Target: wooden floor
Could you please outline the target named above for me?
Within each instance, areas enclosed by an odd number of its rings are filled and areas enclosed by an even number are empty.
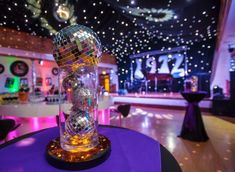
[[[147,135],[153,138],[158,141],[170,151],[174,156],[177,160],[181,167],[184,172],[235,172],[235,124],[221,119],[211,115],[203,113],[203,118],[207,132],[210,138],[210,140],[206,142],[193,142],[182,139],[176,136],[180,133],[182,123],[184,116],[184,111],[177,111],[157,109],[143,108],[132,108],[131,112],[131,116],[126,119],[122,120],[122,126],[138,131]],[[116,118],[111,121],[111,125],[116,125]]]
[[[184,172],[235,172],[235,124],[226,120],[213,116],[209,114],[203,113],[203,120],[210,140],[206,142],[193,142],[182,139],[176,136],[180,133],[181,126],[184,116],[184,111],[156,109],[152,108],[132,107],[131,111],[128,117],[122,120],[122,126],[131,129],[138,131],[149,136],[158,141],[172,153],[180,165]],[[53,117],[49,117],[47,118],[43,117],[41,118],[17,118],[18,122],[23,124],[18,130],[10,134],[8,139],[30,132],[44,128],[52,127],[56,125],[55,121]],[[111,125],[119,125],[118,115],[112,114],[111,119]]]

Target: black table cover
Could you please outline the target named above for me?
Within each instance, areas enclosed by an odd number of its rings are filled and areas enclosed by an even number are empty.
[[[206,141],[209,139],[204,126],[202,118],[200,109],[198,104],[207,94],[207,92],[201,91],[198,92],[182,92],[181,95],[187,100],[188,104],[186,108],[186,112],[183,123],[180,135],[178,136],[184,139],[185,139],[193,141]]]

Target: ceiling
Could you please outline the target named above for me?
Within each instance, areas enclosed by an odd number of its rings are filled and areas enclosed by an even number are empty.
[[[0,17],[1,19],[0,26],[8,27],[30,33],[37,36],[50,37],[57,31],[66,26],[75,23],[81,24],[92,28],[99,36],[103,45],[103,50],[116,56],[119,62],[124,60],[129,55],[157,49],[162,50],[178,46],[187,45],[189,49],[198,43],[202,43],[204,49],[208,49],[212,48],[216,40],[217,32],[217,26],[220,7],[220,0],[160,0],[156,1],[150,0],[49,0],[6,0],[0,2]],[[198,54],[203,57],[203,50]]]

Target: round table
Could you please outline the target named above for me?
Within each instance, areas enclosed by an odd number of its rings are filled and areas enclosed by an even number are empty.
[[[186,111],[182,127],[181,132],[179,136],[185,139],[193,141],[206,141],[209,139],[204,126],[203,122],[199,105],[198,105],[200,101],[204,99],[207,94],[208,93],[203,91],[199,91],[197,92],[181,92],[181,95],[187,100],[188,104],[186,108]]]
[[[88,172],[104,172],[108,171],[117,172],[158,172],[162,171],[165,172],[169,171],[180,172],[181,170],[178,164],[172,155],[162,146],[156,141],[144,135],[134,131],[126,129],[115,127],[100,126],[98,132],[106,136],[110,139],[112,146],[112,150],[110,156],[106,161],[99,165],[90,169],[81,171]],[[63,170],[57,169],[47,163],[45,156],[45,152],[46,146],[49,142],[51,140],[59,136],[59,129],[55,127],[26,135],[6,143],[0,146],[0,171],[9,172],[34,171],[47,172],[65,171]]]

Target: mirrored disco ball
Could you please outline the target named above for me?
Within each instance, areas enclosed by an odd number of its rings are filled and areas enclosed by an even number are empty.
[[[92,90],[82,87],[81,87],[75,91],[73,95],[75,97],[72,97],[76,100],[74,101],[78,101],[78,99],[86,99],[94,97],[93,96]]]
[[[70,9],[69,6],[65,4],[61,4],[55,7],[53,15],[54,15],[54,16],[58,21],[63,22],[69,20],[73,14],[73,11],[70,6]]]
[[[81,111],[73,112],[71,113],[67,119],[65,123],[65,129],[68,134],[72,136],[77,135],[83,135],[94,132],[95,129],[94,124],[95,126],[93,118],[92,120],[88,113],[84,111],[79,110]]]
[[[70,75],[65,77],[62,83],[63,87],[65,90],[70,89],[74,90],[78,88],[82,87],[82,81],[78,79],[78,77],[73,74]]]
[[[72,108],[75,112],[77,109],[89,111],[90,108],[90,110],[94,108],[93,105],[96,100],[95,99],[94,93],[92,92],[95,92],[91,90],[86,88],[80,87],[82,88],[79,88],[75,90],[74,89],[71,97],[71,99],[73,106]]]
[[[77,25],[71,25],[67,27],[64,28],[58,32],[56,34],[53,39],[54,48],[53,51],[53,55],[59,67],[60,67],[68,71],[73,71],[82,66],[90,66],[97,65],[99,62],[101,55],[102,52],[101,43],[96,33],[87,27],[80,25],[75,24]]]

